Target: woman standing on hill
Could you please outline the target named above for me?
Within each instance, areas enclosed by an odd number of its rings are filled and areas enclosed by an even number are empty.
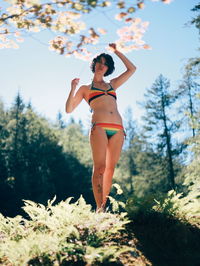
[[[90,106],[93,112],[91,121],[92,123],[90,134],[90,143],[92,151],[93,163],[93,167],[92,184],[94,196],[97,207],[97,211],[104,211],[108,195],[109,195],[112,184],[112,179],[115,167],[119,159],[124,139],[125,133],[123,128],[122,119],[117,109],[116,94],[116,90],[129,79],[131,75],[135,72],[136,68],[121,52],[117,50],[116,45],[113,43],[109,45],[124,64],[126,68],[125,72],[113,79],[108,83],[105,82],[103,78],[111,74],[115,70],[113,58],[110,55],[103,53],[94,58],[91,65],[91,69],[94,74],[92,82],[90,85],[82,85],[75,94],[75,90],[79,82],[78,78],[73,79],[71,82],[71,89],[66,104],[66,112],[69,113],[73,111],[80,103],[84,99]]]

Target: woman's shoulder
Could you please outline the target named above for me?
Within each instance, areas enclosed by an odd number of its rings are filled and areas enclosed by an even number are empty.
[[[86,85],[82,85],[79,89],[80,89],[86,92],[87,91],[90,89],[92,84],[84,84]]]
[[[82,85],[79,89],[81,92],[84,98],[87,99],[90,92],[91,86],[91,84],[85,84],[87,85]]]
[[[79,91],[83,91],[83,92],[88,90],[89,86],[90,85],[82,85],[79,87]]]
[[[87,85],[83,85],[78,89],[82,91],[81,92],[83,96],[83,97],[86,101],[87,102],[88,102],[88,98],[90,93],[91,85],[92,84],[85,84]]]

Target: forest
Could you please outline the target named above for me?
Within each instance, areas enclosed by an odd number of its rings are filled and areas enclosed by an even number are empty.
[[[192,251],[199,241],[200,211],[200,193],[199,189],[200,179],[200,147],[200,122],[199,97],[200,87],[193,66],[187,65],[186,71],[178,88],[172,90],[168,79],[161,74],[147,91],[145,101],[141,104],[145,109],[144,126],[139,126],[133,119],[131,108],[127,108],[124,121],[126,132],[126,138],[120,160],[115,171],[113,189],[109,197],[109,203],[105,216],[101,217],[103,229],[98,227],[99,223],[94,223],[93,218],[95,206],[91,183],[92,163],[88,135],[80,122],[75,124],[73,117],[67,125],[63,120],[62,114],[58,113],[57,120],[52,123],[37,113],[30,103],[25,104],[19,93],[14,100],[12,106],[6,110],[2,101],[0,105],[0,132],[1,136],[0,149],[0,200],[2,247],[0,263],[4,265],[9,265],[10,261],[17,265],[28,263],[27,265],[76,265],[109,265],[113,261],[119,265],[137,265],[141,259],[144,265],[164,265],[174,258],[175,263],[171,265],[185,261],[185,265],[198,265],[199,257],[198,248]],[[158,254],[156,249],[152,248],[152,243],[162,243],[164,238],[171,246],[161,245],[168,251],[167,259]],[[135,238],[136,236],[147,249],[138,249]],[[68,235],[69,242],[63,242],[60,234],[62,230],[64,236]],[[75,235],[81,242],[81,246],[76,243],[71,246]],[[172,239],[165,227],[170,229],[176,241],[172,243]],[[60,241],[56,244],[57,252],[52,251],[55,238]],[[16,248],[12,241],[18,243],[18,252],[13,252]],[[120,233],[128,222],[130,228]],[[188,253],[182,258],[182,252],[185,247]],[[24,236],[24,228],[29,228],[28,235]],[[128,239],[130,244],[124,246],[124,239]],[[66,221],[72,223],[66,227],[62,227]],[[127,213],[130,220],[124,217],[123,210]],[[186,224],[187,232],[182,228],[182,224]],[[153,230],[161,231],[157,237]],[[182,233],[186,234],[184,239],[179,238]],[[118,238],[117,245],[110,244]],[[177,249],[178,244],[178,253],[174,254],[173,248]],[[110,248],[110,253],[107,253],[107,244]],[[24,255],[25,246],[29,249]],[[73,231],[74,226],[79,233]],[[38,247],[39,251],[35,251],[34,247]],[[134,248],[138,252],[132,254]],[[148,234],[144,234],[147,229]],[[150,243],[146,240],[151,239]]]
[[[1,101],[1,144],[0,155],[1,169],[0,173],[1,177],[0,190],[1,203],[0,210],[4,215],[11,216],[18,214],[23,203],[21,199],[29,199],[43,204],[56,195],[57,201],[73,196],[76,201],[82,194],[88,203],[94,205],[91,184],[92,161],[88,137],[88,133],[84,129],[81,123],[75,123],[72,118],[67,125],[62,118],[62,114],[58,113],[57,120],[53,123],[39,115],[30,104],[25,104],[19,93],[14,100],[13,104],[8,110]],[[199,106],[199,96],[200,86],[197,82],[198,77],[187,68],[178,88],[171,89],[169,80],[161,74],[147,91],[145,96],[145,100],[141,105],[145,110],[143,126],[139,126],[133,119],[131,108],[127,108],[124,121],[126,132],[126,138],[120,160],[115,171],[114,181],[122,187],[124,199],[131,197],[141,198],[148,195],[165,194],[171,190],[181,193],[187,193],[192,189],[193,193],[197,187],[199,178],[198,174],[199,126],[200,113]]]
[[[0,265],[7,265],[157,265],[198,266],[200,259],[199,250],[200,230],[200,90],[199,75],[200,57],[189,59],[186,65],[182,66],[182,78],[176,87],[170,86],[170,80],[161,73],[146,90],[143,102],[139,105],[144,111],[141,124],[133,119],[133,111],[129,106],[123,116],[126,137],[120,159],[115,170],[112,189],[106,213],[96,214],[91,182],[92,168],[91,152],[88,139],[89,130],[84,129],[81,121],[77,122],[72,118],[67,124],[64,120],[62,113],[58,112],[57,119],[53,122],[44,117],[37,112],[31,102],[26,103],[19,92],[10,107],[6,107],[2,99],[0,103]],[[198,16],[190,22],[200,29],[200,17]],[[196,5],[193,11],[199,11],[200,5]]]

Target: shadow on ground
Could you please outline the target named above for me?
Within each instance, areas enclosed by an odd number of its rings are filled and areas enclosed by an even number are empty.
[[[129,230],[133,232],[138,241],[137,247],[143,254],[152,264],[154,266],[200,266],[200,229],[199,229],[188,224],[181,223],[181,222],[172,218],[167,218],[162,215],[158,213],[153,213],[146,215],[139,215],[133,219],[135,221],[128,225]]]

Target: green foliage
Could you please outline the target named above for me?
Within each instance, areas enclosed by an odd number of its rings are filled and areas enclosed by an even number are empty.
[[[200,136],[199,134],[189,140],[188,143],[190,146],[193,153],[191,162],[184,169],[183,173],[184,181],[181,188],[182,192],[177,192],[174,190],[172,190],[167,193],[148,193],[145,195],[139,197],[134,194],[128,199],[126,205],[126,209],[129,215],[133,219],[141,215],[147,215],[152,212],[158,212],[165,216],[169,217],[173,217],[183,222],[188,223],[200,227],[200,192],[199,188],[200,180],[200,160],[199,162],[200,154]],[[199,133],[199,130],[196,131]],[[199,114],[197,118],[198,120]]]
[[[71,123],[61,132],[57,132],[60,133],[60,145],[62,145],[64,152],[68,152],[70,153],[75,157],[83,164],[88,167],[92,167],[92,159],[90,149],[89,141],[89,137],[84,135],[83,132],[82,128],[80,124],[72,123]]]
[[[167,197],[164,198],[159,201],[156,201],[157,204],[153,206],[154,211],[162,212],[162,213],[167,216],[172,216],[184,222],[189,222],[189,223],[197,226],[200,227],[200,192],[198,191],[191,191],[188,195],[184,196],[183,193],[177,193],[173,190],[172,190],[168,192]]]
[[[200,118],[200,109],[196,116],[194,122],[197,133],[195,137],[187,140],[187,144],[189,145],[190,150],[192,153],[192,159],[190,163],[187,167],[185,175],[186,175],[185,185],[189,187],[191,187],[196,184],[196,186],[198,186],[200,181],[200,140],[200,122],[199,124]]]
[[[167,191],[168,186],[166,177],[167,173],[166,164],[166,159],[160,153],[156,153],[152,148],[150,144],[141,136],[139,137],[140,132],[138,132],[136,136],[132,139],[131,147],[123,151],[117,168],[115,172],[115,176],[116,182],[124,189],[124,194],[126,198],[130,196],[134,193],[138,197],[142,197],[147,194],[154,194],[158,191],[163,192]]]
[[[126,209],[130,217],[133,219],[141,215],[147,215],[152,212],[158,212],[167,217],[172,217],[181,221],[182,222],[189,223],[198,227],[200,227],[200,192],[199,188],[200,180],[200,148],[200,140],[199,129],[197,126],[197,131],[198,135],[189,139],[188,143],[190,146],[193,153],[191,162],[185,167],[182,174],[184,179],[184,181],[181,188],[179,190],[182,192],[179,192],[172,190],[167,193],[147,193],[141,196],[137,196],[137,194],[132,194],[128,199],[126,205]],[[197,120],[198,120],[199,115],[198,113]]]
[[[178,113],[180,117],[180,125],[184,126],[184,131],[188,132],[187,127],[188,125],[191,132],[192,130],[192,134],[194,138],[196,132],[195,123],[195,116],[197,115],[199,107],[199,100],[197,96],[199,91],[200,91],[200,86],[197,81],[198,81],[198,78],[192,70],[193,67],[190,66],[189,61],[188,64],[185,68],[185,73],[181,82],[177,90],[175,90],[175,94],[178,100],[177,104],[179,105],[179,111]]]
[[[200,15],[198,12],[198,15],[194,18],[192,19],[191,24],[195,24],[196,27],[199,31],[200,34]],[[196,4],[198,5],[195,5],[193,9],[192,10],[192,11],[199,12],[200,10],[200,3]]]
[[[124,247],[119,249],[119,247],[113,245],[108,247],[104,247],[94,248],[89,246],[87,247],[87,251],[89,255],[86,255],[87,263],[88,261],[89,265],[93,265],[94,262],[99,264],[96,265],[100,265],[103,263],[116,262],[120,255],[125,252],[130,251],[130,248],[128,247]]]
[[[92,206],[87,204],[82,196],[74,203],[70,205],[71,197],[54,205],[56,198],[49,200],[47,206],[42,205],[29,200],[24,201],[25,205],[23,208],[30,219],[26,219],[21,216],[17,216],[13,218],[5,217],[0,214],[0,260],[3,265],[35,265],[36,261],[39,265],[43,265],[48,262],[48,265],[57,265],[69,261],[74,262],[81,261],[90,265],[94,263],[112,262],[117,260],[120,254],[132,250],[127,246],[122,246],[115,244],[106,247],[105,244],[107,242],[122,230],[124,229],[125,224],[129,223],[125,213],[113,214],[109,212],[103,213],[96,213],[91,211]]]
[[[46,203],[49,198],[56,194],[58,201],[73,195],[75,199],[79,198],[80,194],[83,194],[89,202],[93,201],[90,184],[91,168],[87,165],[86,158],[89,158],[90,153],[88,141],[80,129],[78,125],[74,124],[74,130],[70,131],[71,126],[64,128],[60,126],[55,127],[46,119],[34,112],[30,104],[26,107],[20,95],[17,95],[13,105],[9,110],[5,110],[2,102],[0,105],[0,137],[0,202],[1,200],[0,210],[5,215],[12,216],[19,213],[22,202],[22,198],[25,198],[42,203]]]
[[[128,198],[125,208],[129,216],[133,220],[143,217],[148,217],[149,214],[157,212],[161,214],[165,217],[172,217],[182,222],[191,224],[200,227],[200,192],[195,190],[186,195],[182,193],[178,193],[172,190],[165,194],[164,193],[150,194],[142,197],[138,197],[134,195]]]
[[[138,216],[149,215],[147,214],[153,211],[153,205],[155,204],[154,197],[155,199],[155,195],[153,194],[144,195],[143,197],[139,197],[134,194],[130,196],[127,201],[126,204],[125,208],[130,218],[134,221]]]
[[[112,196],[108,196],[108,198],[112,207],[112,211],[115,213],[119,213],[120,211],[125,209],[125,203],[121,201],[117,200],[115,200]],[[119,184],[115,183],[112,186],[116,189],[116,193],[117,195],[121,195],[123,192],[123,191],[120,186]],[[123,215],[122,212],[121,215]],[[126,213],[123,214],[126,215]]]
[[[197,78],[199,77],[200,69],[200,57],[193,57],[195,58],[191,58],[189,59],[187,64],[185,68],[187,72],[189,72],[193,77],[197,77]]]
[[[152,146],[156,152],[158,152],[162,154],[166,161],[166,167],[167,173],[166,177],[168,181],[168,189],[175,189],[175,174],[174,163],[175,155],[179,155],[179,150],[177,148],[173,139],[173,134],[177,131],[179,127],[179,123],[173,119],[172,114],[172,105],[176,99],[169,89],[171,83],[163,75],[159,75],[155,81],[150,89],[148,89],[145,95],[146,100],[145,101],[144,106],[146,110],[146,113],[143,119],[145,121],[144,128],[148,137],[153,142]]]

